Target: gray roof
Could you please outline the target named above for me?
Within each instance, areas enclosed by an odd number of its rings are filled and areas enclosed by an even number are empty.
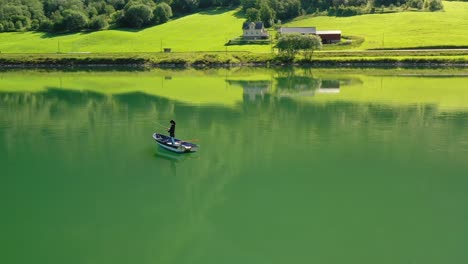
[[[316,28],[314,27],[282,27],[281,29],[280,27],[279,33],[286,34],[296,33],[303,34],[315,34],[316,32]]]
[[[249,29],[249,25],[252,23],[256,24],[255,25],[255,29],[262,29],[263,27],[263,22],[244,22],[243,25],[242,29]]]
[[[316,31],[316,34],[341,34],[341,31],[339,30],[323,30],[319,31]]]

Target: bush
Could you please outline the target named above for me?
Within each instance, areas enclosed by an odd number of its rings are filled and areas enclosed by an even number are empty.
[[[252,21],[254,22],[259,20],[259,11],[255,8],[248,8],[246,11],[246,17],[247,21]]]
[[[443,6],[441,0],[425,0],[424,5],[424,9],[431,11],[443,10]]]
[[[352,16],[362,14],[362,10],[358,7],[348,6],[346,7],[342,5],[340,5],[336,10],[335,15],[338,16],[344,17],[347,16]]]
[[[88,23],[88,19],[86,15],[83,13],[79,11],[71,10],[65,10],[63,13],[63,18],[62,23],[64,27],[65,30],[72,31],[77,31],[86,28]]]
[[[89,24],[89,27],[90,29],[99,30],[107,28],[109,25],[104,15],[100,15],[92,18]]]
[[[140,28],[148,24],[152,20],[153,16],[153,12],[150,7],[147,6],[143,4],[139,4],[135,5],[131,5],[125,12],[123,18],[125,23],[123,23],[127,26],[134,28]]]
[[[408,6],[413,8],[422,9],[423,7],[424,1],[422,0],[409,0],[407,3]]]
[[[161,24],[167,22],[172,15],[172,10],[170,6],[168,4],[164,3],[161,3],[157,5],[154,11],[154,17],[153,19],[156,24]]]
[[[33,30],[38,30],[40,25],[40,23],[37,19],[33,19],[31,22],[30,29]]]
[[[38,30],[41,31],[50,32],[52,30],[54,25],[53,24],[49,19],[44,19],[46,20],[41,21],[39,24]]]

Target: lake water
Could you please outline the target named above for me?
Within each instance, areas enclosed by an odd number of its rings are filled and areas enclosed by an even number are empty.
[[[468,263],[468,74],[462,70],[271,69],[241,68],[242,69],[122,71],[80,71],[76,72],[20,71],[0,72],[0,262],[37,264],[204,263],[300,263],[413,264]],[[177,155],[158,148],[152,138],[153,131],[165,132],[171,118],[177,121],[176,136],[202,145],[198,153]]]

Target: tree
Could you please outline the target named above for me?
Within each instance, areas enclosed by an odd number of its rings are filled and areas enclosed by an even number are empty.
[[[174,12],[180,13],[184,14],[194,12],[199,6],[199,0],[173,0],[172,7]]]
[[[303,51],[306,59],[310,60],[312,56],[314,50],[322,48],[322,43],[320,37],[313,35],[290,34],[286,34],[279,37],[276,47],[279,49],[280,54],[284,55],[288,58],[292,60],[299,51]]]
[[[89,24],[89,28],[95,30],[99,30],[107,28],[109,25],[104,15],[100,15],[92,18]]]
[[[309,61],[311,60],[314,51],[322,48],[322,41],[320,37],[316,35],[305,35],[301,36],[298,48],[303,51],[305,59]]]
[[[425,0],[424,3],[424,9],[431,11],[433,11],[442,10],[443,8],[442,2],[439,0]]]
[[[83,13],[79,11],[72,10],[68,9],[70,10],[65,10],[63,13],[63,18],[62,23],[65,29],[69,31],[75,31],[83,29],[87,27],[88,19],[88,17]]]
[[[150,22],[153,17],[153,12],[150,7],[147,6],[143,4],[135,4],[137,5],[132,5],[125,11],[123,19],[124,19],[125,23],[125,25],[131,27],[136,28],[140,28],[146,25]]]
[[[257,2],[257,0],[242,0],[240,1],[242,6],[242,7],[244,11],[248,10],[250,8],[256,8],[258,7]]]
[[[280,54],[284,55],[288,58],[293,59],[298,51],[298,44],[300,40],[301,35],[299,34],[288,34],[284,35],[281,35],[278,40],[276,47],[279,50]]]
[[[167,22],[172,15],[172,11],[171,7],[167,4],[163,2],[157,5],[154,11],[154,20],[156,24],[161,24]]]
[[[259,13],[259,17],[261,21],[265,24],[266,27],[270,27],[273,23],[275,18],[275,12],[270,8],[266,2],[263,2],[260,7]]]
[[[247,21],[252,21],[254,22],[259,20],[259,11],[255,8],[250,8],[246,10],[246,17]]]

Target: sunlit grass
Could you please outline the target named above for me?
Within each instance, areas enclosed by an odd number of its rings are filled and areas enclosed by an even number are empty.
[[[288,26],[316,26],[318,30],[341,30],[343,35],[356,36],[360,36],[365,38],[364,43],[358,48],[363,49],[388,48],[406,48],[440,46],[468,46],[468,10],[468,3],[464,2],[450,2],[444,1],[444,11],[438,12],[406,12],[383,14],[376,14],[347,17],[329,17],[321,16],[302,19],[300,18],[288,24]]]
[[[99,52],[103,53],[124,52],[161,52],[163,48],[171,48],[173,52],[208,51],[245,51],[269,53],[272,47],[268,45],[253,45],[223,46],[227,41],[242,34],[242,23],[246,20],[240,14],[238,10],[216,10],[209,12],[202,12],[176,19],[164,24],[138,31],[128,30],[108,30],[96,32],[61,35],[51,35],[33,32],[5,33],[0,34],[0,52],[62,53],[71,52]],[[367,15],[348,17],[318,17],[300,18],[284,25],[288,26],[314,26],[321,30],[334,29],[341,30],[343,35],[365,37],[362,45],[352,49],[393,48],[443,46],[468,46],[468,2],[444,2],[445,10],[441,12],[410,12]]]

